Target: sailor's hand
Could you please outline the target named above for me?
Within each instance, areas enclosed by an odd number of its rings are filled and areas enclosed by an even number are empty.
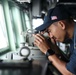
[[[35,37],[34,42],[35,45],[45,54],[48,49],[50,49],[50,46],[48,42],[42,35],[38,34],[34,34],[33,36]]]

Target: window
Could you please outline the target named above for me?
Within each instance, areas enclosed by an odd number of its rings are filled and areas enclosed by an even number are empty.
[[[20,47],[20,43],[25,41],[24,40],[24,39],[22,35],[21,34],[22,30],[23,31],[22,25],[22,21],[21,18],[22,20],[20,12],[21,11],[19,7],[17,5],[13,4],[11,5],[10,6],[10,13],[12,25],[14,37],[15,44],[16,48],[19,48]]]
[[[0,49],[4,48],[8,46],[8,39],[7,34],[5,21],[4,17],[3,8],[1,4],[0,5]]]
[[[34,29],[40,25],[43,24],[43,20],[39,18],[37,19],[33,19],[33,23],[32,21],[33,25],[33,29]]]
[[[27,29],[31,29],[30,21],[28,16],[25,12],[25,17],[26,27]]]

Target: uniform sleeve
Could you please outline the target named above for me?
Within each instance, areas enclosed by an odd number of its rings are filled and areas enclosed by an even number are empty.
[[[66,66],[67,70],[68,70],[74,74],[76,75],[76,50],[74,50],[70,58],[70,60],[67,64]]]

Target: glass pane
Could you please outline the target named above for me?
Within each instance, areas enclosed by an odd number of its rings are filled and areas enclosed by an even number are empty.
[[[14,38],[13,38],[15,42],[16,45],[16,36],[14,24],[13,16],[12,12],[12,8],[10,8],[10,15],[12,24],[11,28],[12,26],[13,32]]]
[[[7,34],[5,21],[4,16],[2,5],[0,3],[0,49],[3,48],[7,47],[8,45],[8,41]]]
[[[28,16],[25,12],[25,20],[27,29],[31,29],[30,21]]]
[[[33,29],[34,29],[40,25],[43,24],[43,20],[38,18],[39,19],[33,19],[33,23],[32,21],[33,25]]]

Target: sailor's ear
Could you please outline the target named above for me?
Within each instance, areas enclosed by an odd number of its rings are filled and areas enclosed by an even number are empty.
[[[65,29],[65,23],[62,21],[58,21],[58,25],[63,29]]]

